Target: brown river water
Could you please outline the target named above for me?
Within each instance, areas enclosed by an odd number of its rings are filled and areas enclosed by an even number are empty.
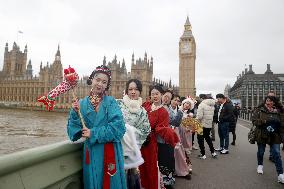
[[[20,151],[31,148],[53,143],[65,140],[68,140],[66,128],[68,113],[51,112],[39,111],[21,110],[17,109],[0,109],[0,156],[4,154],[8,154],[13,152]]]

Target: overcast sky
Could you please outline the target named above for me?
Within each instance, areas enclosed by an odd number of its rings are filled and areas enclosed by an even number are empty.
[[[266,69],[266,64],[271,64],[271,68],[274,73],[284,73],[284,0],[181,0],[177,1],[163,0],[145,0],[141,1],[131,0],[83,0],[79,1],[71,0],[29,0],[25,1],[5,0],[0,0],[0,69],[4,68],[3,63],[5,43],[9,42],[9,51],[14,41],[18,42],[22,51],[26,43],[28,47],[28,59],[32,60],[34,73],[38,75],[40,63],[53,62],[58,43],[60,44],[63,67],[67,67],[70,64],[78,70],[79,75],[89,75],[96,66],[102,63],[103,56],[107,56],[107,61],[111,61],[116,53],[119,61],[124,57],[129,72],[131,63],[131,54],[135,52],[135,58],[144,57],[145,51],[154,58],[154,76],[166,81],[172,78],[174,84],[178,84],[178,70],[179,66],[178,47],[179,39],[183,32],[187,14],[192,26],[192,31],[196,41],[197,50],[196,61],[196,80],[197,94],[205,92],[215,94],[223,91],[226,84],[233,85],[236,80],[236,76],[244,69],[246,65],[253,64],[253,70],[257,73],[264,73]],[[17,33],[20,29],[24,34]]]

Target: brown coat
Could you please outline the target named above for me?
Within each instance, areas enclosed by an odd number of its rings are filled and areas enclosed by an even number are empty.
[[[268,144],[280,144],[282,143],[281,134],[283,134],[284,132],[284,115],[283,113],[275,112],[269,112],[266,107],[262,106],[254,110],[252,117],[252,122],[256,127],[255,136],[256,134],[256,141],[257,143]],[[270,119],[272,119],[279,120],[281,124],[280,128],[274,132],[271,133],[267,131],[267,126],[269,126],[265,123]]]

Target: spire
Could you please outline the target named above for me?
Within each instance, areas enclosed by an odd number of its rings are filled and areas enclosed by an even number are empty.
[[[27,53],[27,45],[26,43],[24,53]]]
[[[144,59],[144,63],[147,63],[147,54],[145,50]]]
[[[132,63],[133,65],[135,60],[134,59],[134,53],[133,51],[132,58]]]
[[[189,20],[189,19],[188,15],[184,26],[184,27],[186,31],[192,30],[191,29],[191,24]]]
[[[8,52],[8,43],[6,43],[5,50],[5,52]]]
[[[31,61],[31,59],[29,59],[28,66],[32,66]]]
[[[122,68],[125,68],[125,59],[123,58],[122,64]]]
[[[106,56],[104,56],[103,63],[104,66],[106,66]]]
[[[60,47],[58,43],[58,49],[56,55],[57,56],[61,56],[60,53]]]
[[[191,24],[189,20],[189,18],[187,15],[186,21],[184,25],[184,30],[183,34],[181,38],[187,38],[192,37]]]
[[[17,45],[15,41],[13,44],[13,49],[17,49]]]

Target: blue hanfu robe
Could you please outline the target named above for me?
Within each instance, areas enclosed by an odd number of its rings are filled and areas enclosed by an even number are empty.
[[[84,119],[86,126],[90,129],[91,133],[91,137],[84,142],[83,159],[83,171],[84,189],[103,189],[104,163],[104,144],[109,142],[113,142],[114,146],[116,167],[117,171],[115,175],[111,176],[110,181],[110,189],[126,189],[126,181],[124,169],[123,148],[122,150],[121,140],[125,132],[125,125],[121,111],[116,101],[113,97],[109,96],[104,96],[97,112],[94,109],[90,101],[89,97],[85,97],[84,99],[80,100],[80,110]],[[67,125],[67,129],[68,135],[71,141],[76,141],[82,137],[82,124],[79,117],[78,113],[71,109]],[[87,145],[89,152],[90,164],[86,164],[85,159],[86,159],[85,155],[86,147]]]

